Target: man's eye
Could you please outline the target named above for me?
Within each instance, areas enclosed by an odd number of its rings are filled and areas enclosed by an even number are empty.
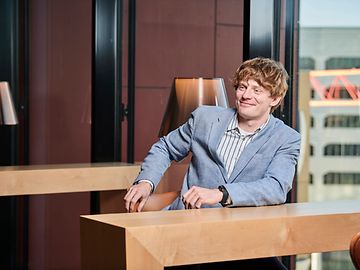
[[[246,89],[246,87],[244,86],[239,86],[238,89],[242,91]]]

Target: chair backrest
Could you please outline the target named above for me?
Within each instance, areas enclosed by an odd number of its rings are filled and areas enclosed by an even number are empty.
[[[360,270],[360,233],[359,231],[352,239],[350,245],[350,255],[356,270]]]

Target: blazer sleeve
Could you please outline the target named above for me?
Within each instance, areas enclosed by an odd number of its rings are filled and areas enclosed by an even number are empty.
[[[297,161],[300,151],[300,136],[297,132],[293,132],[289,139],[283,143],[277,151],[266,171],[263,178],[251,182],[241,181],[234,183],[226,184],[225,186],[232,200],[232,206],[253,206],[272,205],[285,203],[287,194],[291,189]]]
[[[191,115],[187,122],[175,130],[171,132],[166,136],[160,138],[160,140],[153,145],[144,160],[142,164],[141,169],[139,174],[135,180],[135,184],[136,183],[141,180],[150,180],[154,185],[156,187],[160,181],[162,176],[166,170],[170,165],[172,161],[180,161],[186,157],[190,153],[192,137],[196,115],[198,114],[198,110],[195,110]]]

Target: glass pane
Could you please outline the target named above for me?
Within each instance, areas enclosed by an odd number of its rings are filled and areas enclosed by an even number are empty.
[[[165,111],[174,77],[202,77],[206,78],[219,77],[223,78],[227,90],[230,106],[234,105],[233,98],[234,94],[230,81],[233,74],[242,61],[243,31],[243,1],[239,0],[235,1],[181,0],[155,0],[151,1],[143,0],[137,0],[136,29],[136,87],[135,122],[135,161],[142,161],[153,143],[159,139],[158,135],[163,115]]]
[[[299,57],[299,105],[300,127],[304,145],[302,155],[299,162],[298,195],[299,201],[313,201],[355,199],[360,199],[360,171],[359,167],[360,157],[359,149],[360,145],[360,96],[359,92],[360,82],[360,23],[358,17],[360,2],[356,0],[339,1],[335,0],[300,0]],[[354,269],[347,251],[297,256],[297,269],[317,270]]]

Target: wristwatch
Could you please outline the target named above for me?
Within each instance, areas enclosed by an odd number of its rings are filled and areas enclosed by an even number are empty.
[[[221,199],[220,204],[224,207],[225,207],[231,204],[230,200],[229,199],[229,194],[225,187],[222,185],[217,188],[223,193],[222,201]]]

